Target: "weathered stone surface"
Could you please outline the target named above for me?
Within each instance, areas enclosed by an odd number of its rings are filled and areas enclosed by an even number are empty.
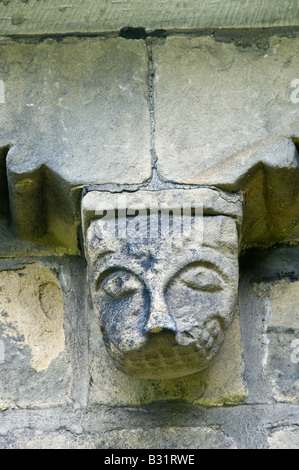
[[[235,217],[240,221],[242,205],[237,197],[228,198],[213,190],[175,190],[131,194],[121,195],[98,192],[90,192],[83,198],[82,209],[83,228],[87,230],[86,245],[93,309],[90,314],[90,358],[92,379],[89,403],[125,404],[179,398],[204,404],[216,404],[238,402],[244,400],[246,393],[241,377],[242,369],[239,322],[229,329],[236,306],[238,279],[238,235]],[[202,235],[198,225],[194,225],[191,234],[178,236],[161,231],[151,232],[152,224],[156,222],[154,209],[165,207],[169,210],[181,209],[185,201],[196,210],[196,204],[204,204],[203,213],[209,206],[212,216],[198,217],[203,225]],[[126,232],[120,234],[120,229],[123,225],[120,216],[127,208],[133,213],[150,207],[150,216],[140,214],[125,221]],[[228,336],[220,356],[211,370],[194,375],[198,371],[207,367],[215,356],[227,331]],[[137,223],[149,231],[148,237],[133,230]],[[221,328],[216,335],[206,324],[215,323]],[[115,364],[121,371],[136,378],[128,380],[124,374],[117,371]],[[94,217],[101,217],[105,210],[112,212],[94,222]],[[200,345],[197,353],[191,349],[195,343]],[[177,218],[182,216],[173,215],[173,223],[175,227]],[[118,208],[118,219],[112,217]],[[177,378],[193,374],[185,379]],[[194,309],[195,304],[203,307]],[[185,357],[185,348],[189,354]]]
[[[188,36],[170,38],[153,46],[153,56],[155,71],[155,95],[156,127],[155,142],[158,161],[158,171],[163,179],[177,182],[218,186],[231,191],[245,190],[245,208],[243,234],[243,243],[245,248],[258,245],[266,245],[299,238],[299,209],[297,195],[299,180],[298,153],[292,140],[298,137],[299,104],[291,100],[295,90],[292,84],[297,77],[299,62],[296,52],[299,43],[298,39],[272,37],[267,50],[254,47],[241,48],[232,44],[220,43],[209,37],[202,38]]]
[[[81,214],[83,235],[84,239],[90,220],[98,218],[102,216],[106,210],[111,211],[116,210],[120,213],[129,210],[131,216],[134,210],[148,210],[155,214],[159,210],[179,210],[191,208],[193,211],[198,210],[198,215],[224,215],[232,217],[236,220],[238,227],[238,231],[241,232],[242,219],[243,215],[243,200],[241,195],[233,194],[214,188],[203,188],[183,190],[172,189],[151,191],[151,190],[128,193],[129,192],[115,193],[106,191],[92,190],[86,193],[82,199],[81,206]]]
[[[299,304],[299,281],[290,282],[286,280],[283,280],[274,284],[271,290],[270,297],[268,327],[272,329],[281,327],[287,329],[295,329],[299,330],[299,312],[298,308]]]
[[[269,444],[269,448],[275,450],[275,449],[279,450],[288,449],[299,450],[299,432],[298,427],[286,427],[275,431],[269,436],[268,440]]]
[[[41,240],[31,240],[24,238],[17,234],[9,219],[9,218],[0,215],[0,254],[1,258],[16,258],[30,256],[62,255],[68,253],[79,254],[79,249],[74,231],[72,225],[69,226],[69,234],[67,239],[61,241],[50,239],[46,237]],[[73,224],[74,220],[70,223]]]
[[[273,393],[276,400],[280,402],[299,402],[299,373],[298,369],[299,359],[299,320],[298,316],[299,296],[299,283],[283,280],[273,283],[262,283],[256,286],[256,291],[264,300],[267,312],[266,325],[267,354],[264,366],[265,372],[270,378],[273,385]]]
[[[62,430],[55,432],[29,431],[15,431],[13,435],[9,435],[4,438],[4,432],[0,438],[0,449],[7,449],[118,449],[237,449],[237,444],[233,439],[226,436],[223,432],[206,427],[183,428],[175,427],[170,428],[146,429],[141,428],[124,430],[119,431],[115,430],[100,433],[96,436],[92,436],[82,434],[83,429],[81,427],[81,433]],[[112,459],[111,453],[107,453],[106,457]]]
[[[193,402],[206,406],[211,406],[227,404],[236,404],[241,403],[247,398],[247,387],[244,378],[243,347],[241,339],[239,315],[236,315],[231,328],[229,330],[221,350],[211,366],[204,371],[200,372],[193,380],[193,388],[192,392],[194,397],[196,392],[195,383],[196,379],[201,386],[196,389],[199,392]]]
[[[65,349],[65,338],[63,325],[64,319],[63,301],[58,280],[53,271],[48,267],[33,263],[22,269],[0,272],[0,319],[1,343],[4,347],[0,367],[0,408],[4,409],[12,407],[47,406],[65,403],[70,377],[70,370]]]
[[[229,217],[216,216],[203,218],[205,240],[203,246],[194,232],[187,236],[173,236],[163,239],[157,234],[155,238],[135,238],[133,233],[125,239],[113,239],[102,228],[101,221],[92,223],[87,233],[87,247],[90,283],[94,307],[98,315],[106,346],[119,368],[130,375],[142,378],[173,378],[191,374],[207,367],[215,357],[223,341],[226,329],[230,324],[236,307],[238,283],[238,240],[235,221]],[[172,220],[176,224],[176,215]],[[138,222],[147,224],[147,216],[144,222]],[[173,268],[171,261],[175,261]]]
[[[9,434],[5,437],[0,435],[0,449],[21,449],[28,450],[26,449],[43,450],[57,450],[86,449],[96,449],[97,447],[95,438],[86,436],[73,436],[72,432],[60,431],[62,430],[50,433],[46,433],[38,430],[37,431],[23,430],[20,431],[16,430],[13,434]]]
[[[299,342],[295,343],[293,342],[298,340],[298,329],[296,333],[268,333],[267,338],[269,342],[268,347],[268,355],[265,369],[265,373],[271,378],[273,385],[273,394],[277,402],[286,402],[293,403],[299,401],[299,374],[298,370],[299,358]]]
[[[267,50],[254,47],[239,48],[232,44],[220,43],[209,37],[184,36],[186,37],[171,37],[153,46],[153,56],[156,73],[155,84],[156,128],[156,148],[159,161],[159,169],[162,176],[173,181],[209,184],[229,183],[225,178],[235,181],[248,170],[249,162],[255,165],[260,159],[255,155],[257,144],[261,147],[276,137],[296,137],[299,131],[298,126],[299,106],[291,101],[292,81],[297,78],[299,60],[296,54],[298,47],[298,39],[293,39],[273,37]],[[275,159],[270,160],[273,166],[278,163],[280,155],[276,152]],[[230,175],[225,170],[229,161]]]
[[[1,18],[0,26],[3,35],[8,34],[45,34],[53,33],[117,31],[126,26],[137,27],[143,26],[149,29],[157,29],[221,27],[242,27],[284,25],[299,25],[299,19],[298,5],[295,0],[278,0],[275,4],[270,0],[266,0],[258,4],[253,0],[248,1],[232,0],[220,0],[216,2],[212,0],[189,0],[185,2],[178,0],[148,0],[145,4],[144,0],[134,1],[130,0],[109,2],[101,0],[84,5],[78,0],[66,3],[61,0],[45,0],[41,3],[37,0],[28,1],[12,0],[4,0],[1,4],[0,12]]]
[[[95,322],[91,323],[94,333],[91,338],[90,361],[90,370],[92,379],[90,385],[89,404],[101,404],[118,405],[149,403],[157,401],[177,400],[198,403],[204,406],[210,406],[226,404],[236,404],[244,401],[247,394],[246,387],[243,381],[243,367],[239,320],[237,316],[228,332],[223,345],[212,365],[204,371],[179,379],[153,381],[128,378],[116,369],[114,364],[109,356],[101,339],[101,331],[95,329],[97,326]]]
[[[237,315],[231,327],[228,332],[221,349],[211,366],[205,370],[189,376],[178,379],[166,380],[148,380],[132,379],[116,369],[115,365],[105,347],[99,325],[98,319],[94,312],[90,312],[90,329],[91,333],[89,355],[91,380],[89,394],[89,406],[96,404],[104,404],[118,406],[131,405],[161,401],[177,400],[200,404],[204,406],[212,406],[226,404],[235,404],[245,401],[247,394],[246,386],[243,380],[243,370],[242,349],[239,319]]]
[[[8,175],[5,190],[5,180],[0,183],[5,192],[9,186],[11,214],[18,232],[22,235],[50,243],[51,239],[65,247],[72,253],[78,253],[76,230],[80,220],[76,220],[80,204],[80,190],[83,185],[107,183],[140,183],[151,177],[151,129],[147,96],[148,87],[147,83],[148,67],[147,51],[144,41],[128,41],[122,38],[66,38],[60,41],[50,39],[39,42],[24,42],[5,41],[0,44],[0,76],[5,86],[5,103],[1,105],[1,122],[0,145],[4,150],[9,146],[6,162],[1,164]]]
[[[200,198],[201,191],[174,190],[162,192],[141,193],[137,205],[135,194],[122,194],[126,199],[126,206],[111,205],[111,196],[105,199],[106,193],[95,194],[103,198],[97,208],[93,207],[97,220],[93,220],[93,213],[86,237],[86,249],[89,279],[93,304],[98,316],[105,344],[117,367],[128,375],[144,379],[172,379],[192,374],[208,367],[216,355],[223,341],[226,329],[230,326],[236,308],[238,284],[238,258],[239,242],[236,220],[222,211],[223,215],[203,216],[203,203]],[[231,214],[236,208],[234,202],[222,201],[227,203]],[[215,192],[207,189],[214,197]]]
[[[111,183],[136,183],[141,182],[150,177],[150,131],[148,107],[146,98],[147,86],[147,52],[143,41],[127,41],[121,38],[66,38],[61,41],[48,39],[39,43],[13,42],[7,41],[1,45],[1,77],[5,85],[5,104],[1,105],[1,141],[14,146],[9,153],[7,163],[9,171],[19,174],[31,172],[44,165],[73,185]]]
[[[18,410],[8,410],[0,414],[0,449],[20,447],[18,442],[30,445],[29,441],[30,437],[36,446],[41,446],[45,444],[53,446],[67,445],[71,448],[92,447],[90,448],[105,446],[105,441],[109,442],[109,434],[114,438],[110,441],[115,442],[117,436],[122,445],[127,446],[131,443],[121,441],[121,437],[129,437],[131,433],[140,436],[139,443],[148,436],[148,442],[156,444],[153,438],[160,433],[161,438],[160,443],[165,444],[165,437],[169,438],[170,450],[173,445],[171,437],[178,436],[177,446],[184,440],[183,434],[190,436],[190,443],[198,446],[207,444],[207,439],[217,435],[221,441],[227,439],[234,445],[241,449],[265,449],[269,447],[268,437],[274,432],[280,430],[290,430],[298,426],[299,405],[280,404],[258,405],[249,403],[245,406],[215,407],[203,408],[202,406],[187,404],[177,401],[170,403],[156,403],[144,406],[116,407],[96,406],[87,410],[75,410],[71,407],[57,407],[46,409]],[[107,449],[107,454],[113,453]]]
[[[102,436],[98,443],[99,448],[143,449],[236,449],[237,446],[233,439],[229,438],[223,433],[210,428],[203,427],[185,428],[184,429],[175,427],[166,428],[162,428],[156,429],[136,429],[116,431],[111,431]]]

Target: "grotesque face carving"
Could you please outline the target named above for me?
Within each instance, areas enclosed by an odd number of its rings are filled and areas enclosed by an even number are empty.
[[[202,244],[191,234],[181,237],[135,239],[129,236],[125,239],[109,238],[101,230],[99,221],[93,221],[87,231],[87,248],[89,275],[93,303],[98,316],[105,344],[117,367],[127,374],[135,377],[152,379],[173,378],[191,374],[208,367],[220,348],[225,336],[225,332],[232,320],[237,300],[238,286],[238,237],[235,219],[225,216],[204,216],[204,236]]]

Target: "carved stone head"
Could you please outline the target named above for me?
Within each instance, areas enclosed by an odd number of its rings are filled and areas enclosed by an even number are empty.
[[[164,205],[172,228],[166,235],[158,229],[155,236],[148,232],[151,214],[141,209],[142,198],[130,204],[134,216],[129,217],[118,208],[118,217],[114,219],[108,231],[106,222],[101,218],[91,220],[86,231],[86,249],[91,293],[94,307],[97,312],[105,344],[117,367],[128,375],[143,378],[156,379],[180,377],[194,373],[208,367],[218,352],[233,318],[238,296],[238,253],[239,247],[238,222],[228,202],[216,197],[218,209],[209,207],[210,214],[205,214],[207,205],[198,194],[197,208],[202,204],[204,214],[198,215],[195,202],[189,215],[182,219],[182,213],[177,210],[179,199],[186,196],[183,191],[177,191],[175,199],[168,199]],[[181,221],[189,219],[188,231],[181,230],[180,234],[172,230],[174,226],[181,227]],[[117,230],[120,225],[127,228],[125,237],[117,237]],[[156,226],[161,228],[161,220],[158,216]],[[148,200],[144,207],[144,199],[142,208],[152,206]],[[151,193],[150,197],[158,199],[158,194]],[[105,202],[107,209],[114,206],[109,203]],[[237,205],[240,212],[240,201],[233,201]],[[146,228],[140,236],[141,227]],[[116,232],[111,232],[114,223]]]

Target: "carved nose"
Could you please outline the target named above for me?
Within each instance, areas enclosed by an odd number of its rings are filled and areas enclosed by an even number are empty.
[[[145,329],[146,333],[158,333],[164,330],[167,330],[176,331],[176,325],[174,319],[168,313],[161,311],[152,311],[151,314]]]

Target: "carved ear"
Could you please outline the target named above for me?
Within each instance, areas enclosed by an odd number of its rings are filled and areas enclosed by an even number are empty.
[[[233,193],[242,191],[244,195],[244,212],[242,232],[242,249],[254,247],[267,247],[279,243],[290,243],[299,241],[299,158],[294,139],[278,138],[265,140],[241,153],[226,159],[223,164],[211,168],[195,178],[197,183],[212,185]]]

